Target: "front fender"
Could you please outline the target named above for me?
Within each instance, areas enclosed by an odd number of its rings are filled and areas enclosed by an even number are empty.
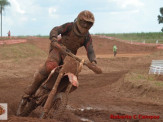
[[[78,87],[79,86],[79,82],[78,81],[77,76],[71,73],[66,73],[65,76],[68,76],[69,82],[71,82],[73,86]]]

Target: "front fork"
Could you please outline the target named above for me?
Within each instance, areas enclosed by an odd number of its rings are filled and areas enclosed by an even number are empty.
[[[48,96],[48,97],[45,103],[43,112],[40,118],[42,119],[46,119],[52,105],[52,102],[57,91],[57,89],[62,77],[63,77],[63,73],[61,72],[60,72],[54,85],[49,95]],[[65,92],[67,95],[69,93],[72,87],[72,85],[70,82]]]

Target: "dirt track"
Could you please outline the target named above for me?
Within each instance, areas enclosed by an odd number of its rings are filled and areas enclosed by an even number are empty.
[[[97,75],[92,72],[85,67],[81,73],[79,80],[80,84],[78,89],[74,92],[70,94],[69,98],[69,102],[67,108],[63,117],[60,121],[90,121],[101,122],[106,121],[113,122],[120,121],[124,122],[128,120],[120,119],[111,119],[110,117],[111,115],[122,116],[133,116],[128,121],[142,122],[155,121],[163,121],[163,99],[162,88],[156,89],[143,82],[136,81],[133,83],[124,80],[125,76],[133,72],[144,73],[148,73],[150,63],[152,59],[163,59],[163,53],[159,51],[153,46],[144,46],[132,45],[121,42],[115,40],[111,40],[104,38],[93,37],[94,43],[94,47],[97,57],[98,64],[103,70],[104,74]],[[35,58],[29,58],[20,62],[10,63],[10,61],[1,61],[0,65],[2,68],[0,71],[0,103],[8,103],[9,107],[9,120],[17,122],[28,121],[40,121],[37,118],[39,112],[36,110],[28,117],[23,118],[15,116],[16,109],[24,89],[32,82],[34,71],[39,67],[39,63],[43,63],[46,58],[47,57],[39,59]],[[46,52],[48,52],[49,41],[46,39],[28,39],[28,43],[32,43],[42,49]],[[118,47],[118,52],[117,57],[114,58],[112,54],[112,47],[115,43]],[[152,116],[158,116],[161,118],[151,120],[148,118],[142,120],[141,115]],[[84,48],[79,50],[78,55],[85,58],[85,52]],[[137,119],[132,119],[135,114]],[[135,85],[137,82],[142,84]],[[51,120],[45,120],[48,121],[53,121]]]

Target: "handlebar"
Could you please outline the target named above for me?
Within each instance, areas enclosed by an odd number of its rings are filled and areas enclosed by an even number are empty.
[[[66,48],[65,50],[59,46],[55,44],[53,46],[55,47],[65,54],[75,59],[80,62],[83,60],[81,59],[72,53],[71,52],[70,50]],[[93,64],[90,62],[84,60],[84,63],[82,64],[86,65],[86,66],[97,74],[101,74],[102,72],[101,68],[98,67],[94,64]]]

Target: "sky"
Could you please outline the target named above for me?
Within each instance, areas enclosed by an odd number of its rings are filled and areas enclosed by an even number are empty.
[[[158,24],[157,16],[160,15],[160,8],[163,7],[163,0],[83,0],[79,2],[78,0],[8,0],[11,5],[6,7],[2,15],[3,21],[3,36],[7,36],[7,32],[10,30],[12,36],[29,35],[33,36],[36,35],[48,35],[53,27],[61,25],[68,22],[73,22],[79,13],[84,10],[89,10],[94,14],[95,18],[95,22],[93,26],[90,30],[90,34],[103,33],[130,33],[153,32],[161,32],[161,27],[162,29],[163,24]]]

